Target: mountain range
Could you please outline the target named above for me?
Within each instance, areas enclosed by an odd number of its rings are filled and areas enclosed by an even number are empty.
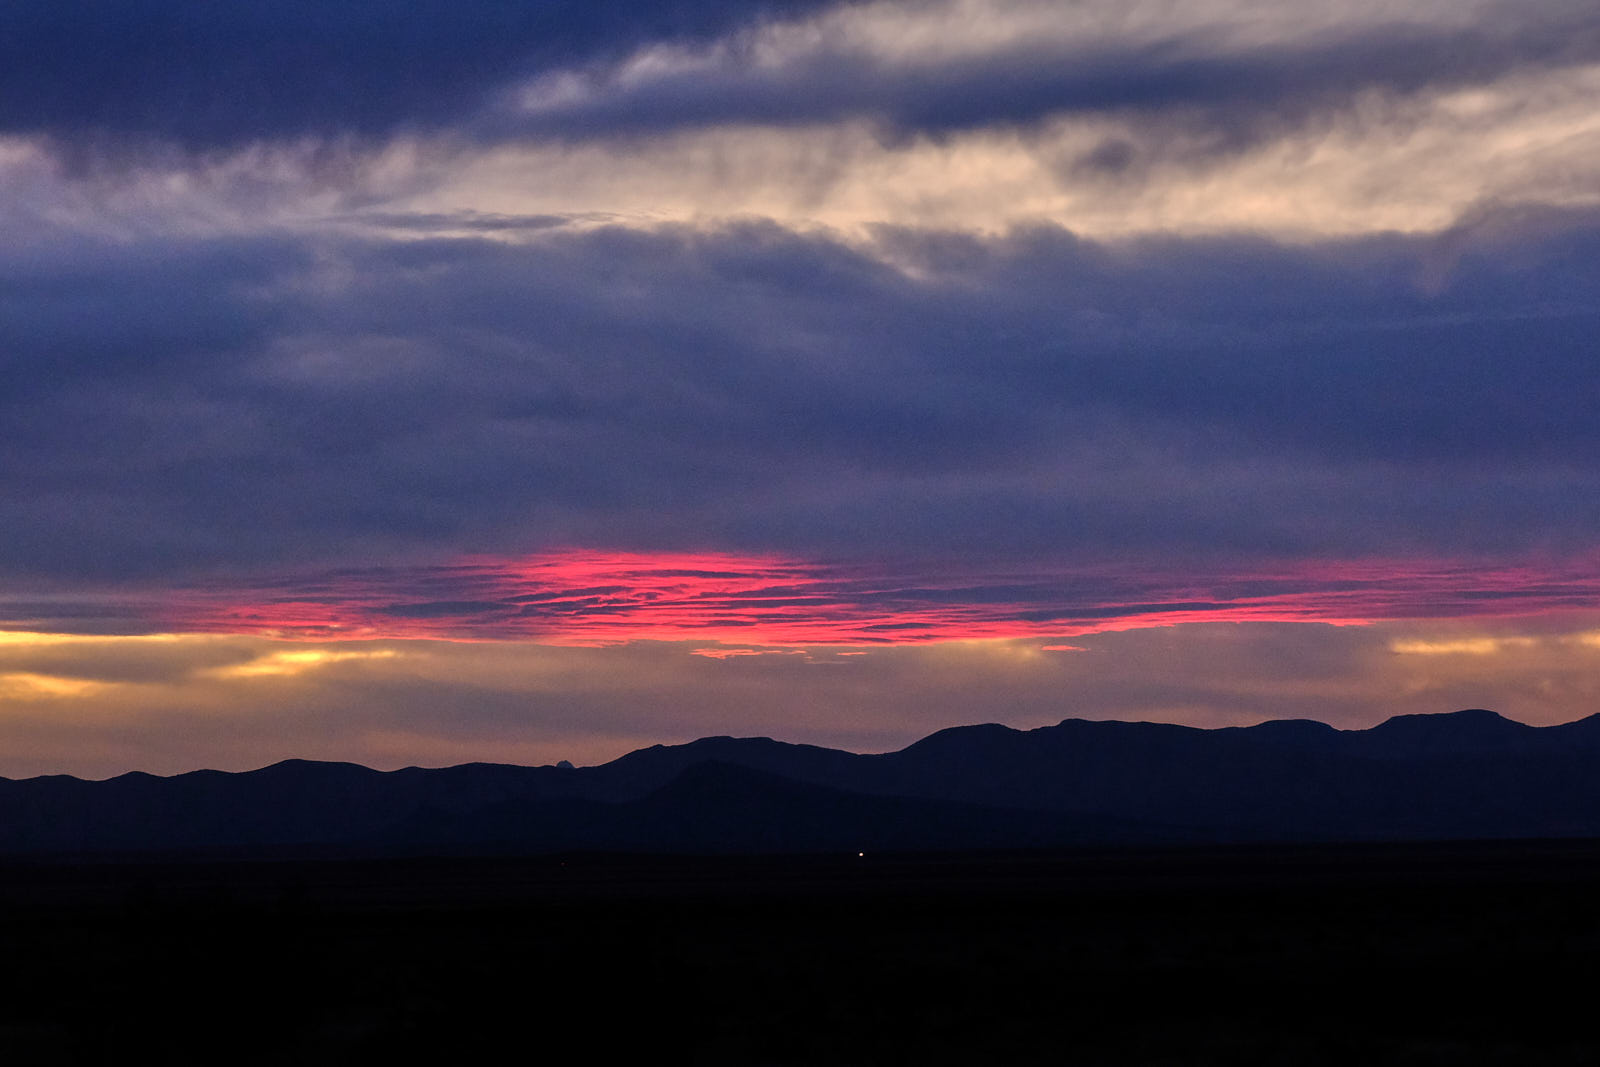
[[[551,853],[569,851],[708,854],[1064,848],[1236,843],[1600,837],[1600,714],[1558,726],[1532,727],[1477,708],[1448,714],[1399,716],[1366,730],[1342,730],[1308,720],[1276,720],[1245,728],[1202,729],[1166,724],[1068,719],[1057,725],[1024,731],[992,724],[943,729],[897,752],[866,755],[763,738],[711,737],[680,745],[656,745],[595,767],[475,765],[382,772],[353,764],[289,760],[246,773],[199,771],[167,777],[134,772],[98,782],[57,775],[0,782],[0,855],[106,855],[300,849],[354,855]]]

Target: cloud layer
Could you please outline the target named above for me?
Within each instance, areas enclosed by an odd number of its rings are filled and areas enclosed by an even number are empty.
[[[18,0],[0,13],[0,130],[104,147],[147,140],[207,151],[265,139],[292,139],[306,135],[384,137],[403,129],[442,130],[476,111],[500,88],[544,67],[605,59],[648,42],[700,40],[762,17],[802,13],[819,5],[805,0],[638,2],[634,0],[409,2],[362,0],[329,5],[250,0],[223,6],[192,0],[108,4],[97,0]]]
[[[1299,249],[1243,238],[1163,239],[1104,246],[1049,227],[994,237],[886,230],[872,248],[759,224],[704,230],[562,229],[514,242],[464,237],[382,241],[349,237],[64,242],[0,254],[6,376],[0,406],[8,447],[0,469],[8,578],[27,583],[190,578],[214,571],[583,546],[628,550],[724,548],[809,558],[1029,560],[1411,558],[1586,553],[1597,521],[1594,335],[1600,229],[1589,215],[1542,215],[1424,239],[1384,236]]]
[[[1396,619],[1458,619],[1485,623],[1500,617],[1571,617],[1600,608],[1600,580],[1592,559],[1555,566],[1390,561],[1265,564],[1229,572],[1075,565],[1006,570],[968,557],[919,566],[816,562],[716,553],[602,553],[568,550],[515,559],[477,558],[448,565],[350,568],[321,574],[303,573],[260,585],[215,583],[120,599],[110,615],[53,611],[50,602],[0,601],[0,625],[81,633],[60,639],[70,649],[97,632],[139,629],[158,636],[178,633],[241,634],[304,641],[351,641],[381,639],[526,640],[555,645],[601,647],[643,640],[739,643],[758,648],[693,650],[717,658],[794,648],[879,646],[1078,635],[1197,622],[1325,622],[1349,625]]]

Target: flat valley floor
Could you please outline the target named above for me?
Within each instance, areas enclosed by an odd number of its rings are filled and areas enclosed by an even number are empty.
[[[401,1064],[613,1062],[726,1065],[1057,1064],[1592,1064],[1600,1061],[1594,994],[1600,990],[1600,844],[1585,841],[959,856],[831,856],[773,859],[585,856],[417,860],[290,856],[0,863],[0,1064]]]

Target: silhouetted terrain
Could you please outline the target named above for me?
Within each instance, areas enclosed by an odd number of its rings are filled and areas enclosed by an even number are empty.
[[[1075,720],[1025,732],[990,724],[942,730],[896,753],[862,755],[765,739],[709,738],[678,746],[654,746],[592,768],[474,765],[381,772],[350,764],[289,761],[243,774],[203,771],[163,778],[137,773],[97,782],[58,776],[0,782],[0,852],[16,855],[280,849],[308,849],[343,855],[552,853],[572,850],[692,854],[1006,849],[1169,844],[1600,837],[1600,716],[1538,729],[1474,709],[1445,715],[1397,717],[1369,730],[1343,731],[1309,721],[1275,721],[1248,728],[1205,730],[1172,725]]]
[[[1591,1007],[1600,951],[1600,847],[1591,842],[1288,846],[1060,853],[749,857],[539,857],[340,861],[0,864],[0,1062],[12,1067],[107,1064],[422,1065],[522,1062],[881,1067],[990,1064],[1359,1065],[1592,1064],[1600,1060]]]
[[[540,1060],[722,1065],[1217,1064],[1572,1064],[1600,1062],[1589,1010],[1600,963],[1600,827],[1595,720],[1535,730],[1483,712],[1396,719],[1365,732],[1287,721],[1234,731],[1075,721],[1026,733],[990,725],[943,731],[896,753],[864,756],[760,739],[715,738],[647,749],[595,768],[469,766],[383,773],[352,765],[291,761],[251,772],[0,782],[0,952],[0,1062],[9,1065],[192,1064],[434,1064]],[[1491,836],[1592,839],[1457,841]]]

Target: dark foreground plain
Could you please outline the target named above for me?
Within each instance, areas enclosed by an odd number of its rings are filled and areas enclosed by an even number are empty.
[[[1507,1064],[1600,1062],[1593,1008],[1600,961],[1600,843],[1516,842],[1057,853],[692,859],[572,855],[533,859],[347,861],[327,858],[9,864],[0,869],[0,1061],[8,1065],[125,1063],[344,1064],[615,1062],[730,1064]]]

